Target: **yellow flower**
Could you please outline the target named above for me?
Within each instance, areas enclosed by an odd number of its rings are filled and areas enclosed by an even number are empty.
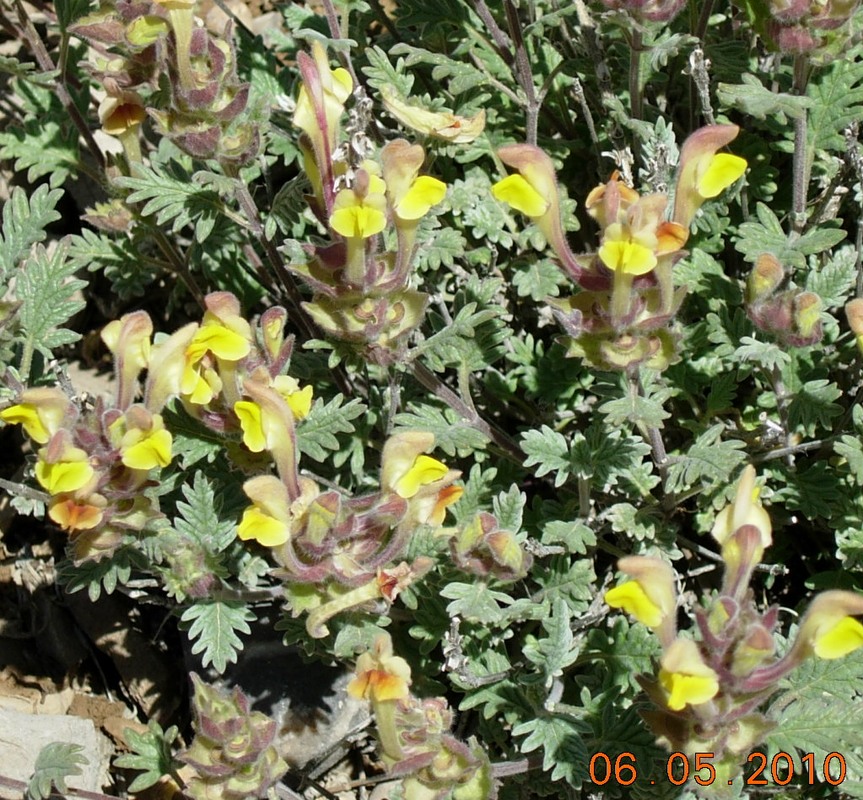
[[[164,428],[161,416],[155,415],[153,419],[153,427],[147,431],[134,428],[126,431],[121,440],[121,459],[123,464],[130,469],[147,470],[157,467],[163,468],[169,465],[172,457],[172,434]]]
[[[390,115],[407,127],[424,134],[456,144],[469,143],[478,137],[484,129],[486,116],[484,109],[468,118],[457,115],[448,110],[432,111],[421,106],[407,102],[391,87],[384,85],[379,90],[384,105]]]
[[[273,387],[286,401],[297,421],[303,419],[310,413],[313,397],[313,389],[310,384],[300,389],[297,380],[289,376],[278,376],[272,382]]]
[[[38,387],[25,390],[21,396],[21,402],[0,411],[0,419],[9,424],[21,424],[31,439],[40,444],[46,444],[53,435],[60,429],[70,405],[68,398],[59,389],[52,387]]]
[[[739,156],[716,152],[727,145],[737,136],[739,129],[736,125],[711,125],[700,128],[688,137],[681,149],[676,187],[673,220],[688,230],[694,215],[706,199],[715,197],[738,180],[746,170],[747,162]]]
[[[839,590],[824,591],[816,596],[803,618],[794,648],[805,655],[813,653],[820,658],[833,659],[842,657],[863,646],[863,624],[853,617],[863,615],[863,595],[852,592]]]
[[[91,530],[99,525],[102,521],[106,500],[99,495],[92,495],[85,501],[79,500],[73,497],[64,497],[56,498],[52,503],[48,511],[48,515],[58,526],[68,531]]]
[[[343,111],[344,104],[353,90],[353,83],[349,72],[342,68],[330,69],[325,49],[319,42],[313,42],[312,47],[312,58],[302,52],[299,58],[303,80],[299,93],[292,122],[314,140],[321,135],[320,130],[322,122],[327,130],[326,136],[332,150],[335,137],[335,128]],[[318,110],[323,114],[323,120],[318,119]]]
[[[847,616],[840,619],[831,626],[826,626],[813,640],[813,650],[816,656],[826,659],[836,659],[844,656],[863,646],[863,624],[853,617]]]
[[[613,271],[635,276],[646,274],[654,269],[657,263],[657,258],[653,251],[630,238],[624,238],[622,234],[619,238],[613,238],[618,232],[611,229],[622,227],[616,224],[608,228],[604,242],[600,248],[598,254],[604,265]]]
[[[753,525],[760,533],[762,550],[772,543],[772,527],[770,517],[759,501],[760,490],[755,484],[756,473],[753,466],[748,465],[742,474],[738,484],[733,503],[723,508],[717,516],[711,533],[718,543],[724,547],[738,529],[746,525]]]
[[[411,221],[420,219],[427,214],[431,207],[439,203],[444,199],[446,192],[446,184],[435,178],[428,176],[419,176],[412,183],[408,191],[400,201],[394,207],[395,214],[401,219]]]
[[[109,135],[118,137],[139,127],[147,115],[140,97],[135,92],[123,91],[116,95],[108,95],[102,101],[98,109],[98,115],[104,132]]]
[[[234,403],[234,411],[238,418],[243,432],[243,442],[250,451],[257,453],[266,450],[268,446],[268,437],[267,433],[265,415],[261,406],[254,402],[242,400]]]
[[[673,615],[676,609],[675,574],[671,566],[661,559],[639,556],[630,556],[619,560],[618,569],[625,574],[633,576],[634,580],[627,581],[605,593],[605,601],[610,607],[622,609],[644,625],[653,628],[659,627],[665,620]]]
[[[290,537],[291,529],[290,504],[286,487],[274,475],[264,475],[246,481],[243,487],[245,493],[253,501],[253,505],[245,511],[237,530],[239,538],[245,541],[254,540],[267,547],[277,547],[286,543]]]
[[[610,607],[622,609],[643,624],[649,627],[657,627],[661,622],[664,616],[660,607],[650,600],[640,583],[636,581],[628,581],[607,591],[605,595],[605,601]]]
[[[736,155],[724,153],[717,153],[704,163],[696,178],[696,187],[700,196],[705,199],[714,198],[737,181],[744,173],[748,165],[745,159]]]
[[[40,450],[38,460],[35,467],[35,475],[40,485],[53,495],[74,492],[80,489],[90,482],[95,473],[88,459],[88,455],[84,450],[67,445],[63,449],[60,458],[49,462],[45,460],[47,447]]]
[[[715,671],[704,663],[697,645],[692,640],[676,639],[662,657],[659,681],[668,694],[667,705],[672,711],[681,711],[688,705],[700,705],[714,698],[719,690],[718,676]]]
[[[372,652],[363,653],[358,658],[356,668],[356,676],[347,686],[348,695],[357,699],[368,699],[376,703],[402,699],[408,697],[411,680],[410,667],[404,659],[393,654],[392,641],[388,635],[382,634],[375,639]]]
[[[247,356],[251,349],[250,338],[238,332],[217,321],[209,320],[205,314],[204,321],[193,337],[186,351],[187,360],[193,364],[200,361],[208,351],[213,353],[216,357],[226,361],[237,361]]]
[[[517,173],[508,176],[492,186],[492,195],[498,200],[506,203],[516,210],[533,219],[541,218],[549,209],[549,201],[522,175]]]
[[[352,189],[342,189],[336,196],[330,221],[330,225],[334,231],[349,239],[365,239],[377,234],[384,230],[386,223],[386,202],[383,192],[371,192],[363,197],[358,194]]]
[[[430,484],[444,477],[449,471],[445,464],[427,455],[419,455],[404,474],[392,485],[394,490],[401,498],[408,499],[416,495],[422,486]]]

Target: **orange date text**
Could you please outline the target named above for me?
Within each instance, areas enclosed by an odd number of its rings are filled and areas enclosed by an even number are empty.
[[[804,754],[799,759],[800,768],[795,774],[795,759],[787,752],[778,752],[770,759],[766,753],[752,752],[747,759],[747,771],[744,780],[746,786],[788,785],[797,774],[810,786],[818,780],[818,767],[821,767],[822,781],[836,787],[846,779],[846,762],[843,755],[835,751],[826,755],[822,763],[813,752]],[[666,758],[664,775],[642,777],[654,777],[648,783],[655,785],[657,776],[674,785],[681,786],[691,779],[700,786],[710,786],[717,778],[713,752],[694,753],[691,758],[678,750]],[[602,786],[611,781],[621,786],[630,786],[640,777],[636,757],[632,752],[623,752],[613,757],[603,752],[598,752],[589,761],[588,774],[592,783]]]

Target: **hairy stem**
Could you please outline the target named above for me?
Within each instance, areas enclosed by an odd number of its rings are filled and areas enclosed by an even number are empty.
[[[530,61],[527,51],[517,10],[512,0],[505,0],[504,6],[508,25],[515,49],[515,70],[516,76],[525,94],[526,102],[526,143],[533,145],[537,145],[538,125],[538,117],[541,104],[536,94]]]
[[[793,230],[798,234],[802,233],[806,220],[806,209],[809,178],[809,171],[807,138],[808,116],[805,108],[801,108],[799,115],[794,121],[793,181],[792,210],[792,222]],[[808,71],[808,60],[805,54],[799,54],[794,57],[793,89],[795,94],[803,95],[806,90]]]
[[[55,93],[81,136],[85,142],[89,151],[99,167],[104,169],[105,165],[104,157],[91,132],[87,123],[81,115],[61,77],[55,84]],[[28,43],[40,68],[45,72],[50,72],[55,69],[55,65],[20,0],[16,0],[15,5],[22,34]]]
[[[515,463],[521,465],[527,457],[517,444],[506,434],[498,428],[485,420],[460,397],[440,380],[438,376],[422,364],[416,361],[412,361],[408,368],[410,372],[421,385],[444,402],[457,413],[472,427],[479,431],[500,448],[506,456]]]
[[[643,111],[643,99],[641,89],[641,67],[643,48],[642,32],[636,28],[632,31],[630,41],[629,86],[631,113],[633,119],[638,120],[642,119]]]

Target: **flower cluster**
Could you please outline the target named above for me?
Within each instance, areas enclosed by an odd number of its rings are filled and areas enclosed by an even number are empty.
[[[750,585],[751,575],[772,540],[770,516],[760,503],[754,467],[745,469],[736,490],[734,501],[718,514],[711,533],[718,543],[725,569],[722,587],[696,613],[698,639],[677,633],[677,599],[674,569],[661,559],[634,556],[622,559],[617,566],[629,579],[605,594],[607,604],[622,609],[655,632],[663,648],[657,680],[639,679],[658,709],[644,715],[653,729],[672,750],[714,752],[724,781],[739,773],[741,760],[760,742],[773,723],[756,709],[776,690],[778,682],[810,655],[827,659],[840,658],[863,645],[863,624],[854,617],[863,614],[863,595],[845,591],[826,591],[816,596],[802,619],[794,642],[780,658],[775,641],[779,609],[774,606],[762,612],[757,608]]]
[[[193,322],[153,344],[153,322],[145,311],[134,312],[106,325],[101,336],[114,358],[116,390],[112,404],[99,397],[90,408],[73,402],[58,388],[37,387],[20,390],[18,401],[0,412],[0,420],[21,425],[39,448],[35,468],[36,479],[50,496],[49,517],[71,535],[75,560],[96,559],[114,552],[128,533],[141,532],[160,515],[154,487],[155,472],[171,462],[172,436],[165,426],[161,412],[170,399],[178,396],[188,413],[219,435],[240,436],[251,452],[269,451],[282,473],[296,480],[294,421],[310,412],[312,387],[300,388],[296,381],[285,374],[293,339],[284,337],[285,310],[275,306],[263,314],[256,331],[241,315],[237,297],[220,291],[205,297],[206,310],[200,323]],[[147,370],[142,402],[135,402],[141,392],[140,375]]]
[[[766,3],[757,3],[747,0],[743,4],[752,15],[766,40],[781,52],[801,54],[823,49],[833,50],[838,55],[842,55],[848,36],[842,29],[860,6],[859,0],[821,0],[814,2],[807,0],[770,0]]]
[[[35,469],[36,480],[49,495],[48,516],[70,534],[75,561],[96,560],[113,553],[127,534],[139,532],[160,516],[157,499],[149,490],[153,473],[171,462],[172,438],[160,415],[166,397],[157,399],[152,394],[141,403],[134,402],[140,373],[147,368],[153,357],[151,320],[145,312],[135,312],[107,325],[101,336],[115,357],[116,393],[112,404],[99,397],[91,406],[70,400],[58,387],[36,387],[21,390],[16,403],[0,411],[0,419],[9,424],[20,424],[38,448]]]
[[[763,254],[758,258],[747,283],[747,314],[757,327],[775,337],[781,345],[808,346],[819,342],[823,334],[821,319],[822,304],[820,298],[812,292],[795,289],[779,290],[785,276],[782,266],[772,254]]]
[[[239,82],[236,72],[236,57],[229,24],[222,37],[214,37],[198,24],[195,14],[196,0],[154,0],[147,2],[116,1],[107,3],[75,24],[72,30],[93,46],[95,55],[89,69],[107,94],[98,111],[104,132],[121,140],[128,161],[140,161],[140,127],[148,114],[156,123],[159,131],[192,156],[199,158],[217,158],[224,164],[243,164],[257,152],[259,141],[257,126],[242,117],[249,97],[249,84]],[[169,103],[159,108],[161,76],[167,76],[170,93]]]
[[[417,229],[422,218],[445,197],[446,185],[437,179],[419,174],[426,154],[421,147],[400,139],[384,145],[377,160],[367,158],[353,166],[335,158],[340,140],[340,124],[344,106],[352,90],[352,79],[345,69],[330,69],[323,46],[315,43],[311,56],[300,52],[298,59],[302,82],[293,122],[302,132],[300,142],[306,174],[311,184],[310,208],[331,237],[328,245],[309,248],[310,262],[292,267],[315,291],[312,301],[303,305],[311,316],[326,333],[356,346],[373,362],[387,364],[396,360],[409,334],[420,324],[429,297],[408,287],[415,250]],[[381,252],[381,239],[388,230],[395,232],[396,252]]]
[[[432,567],[431,559],[417,558],[410,564],[404,561],[411,534],[420,526],[441,527],[447,509],[464,491],[453,483],[461,475],[425,453],[434,446],[433,434],[406,430],[390,437],[383,449],[379,492],[349,498],[335,490],[322,491],[313,480],[298,475],[295,462],[292,473],[280,466],[280,477],[261,475],[248,480],[243,487],[252,504],[244,513],[238,528],[238,537],[270,547],[286,584],[286,595],[293,614],[308,612],[306,628],[315,639],[328,635],[327,620],[348,609],[380,603],[391,604],[402,590]]]
[[[372,651],[361,654],[356,664],[356,675],[346,689],[354,698],[370,700],[374,714],[383,758],[391,774],[402,777],[401,796],[406,800],[492,800],[497,796],[487,755],[475,740],[465,744],[449,733],[453,723],[453,715],[444,697],[419,699],[410,692],[411,672],[407,662],[393,653],[392,643],[388,635],[381,635],[376,640]]]
[[[230,695],[204,683],[196,674],[192,673],[194,688],[193,704],[195,737],[188,749],[180,755],[180,760],[194,768],[196,775],[187,783],[186,792],[194,800],[242,800],[249,797],[264,797],[268,791],[287,770],[288,766],[280,756],[274,743],[277,732],[277,723],[262,713],[251,710],[249,699],[236,687]]]
[[[672,266],[682,255],[693,217],[704,201],[717,196],[741,177],[747,165],[739,156],[717,152],[737,136],[738,128],[730,124],[704,127],[690,136],[682,147],[672,214],[667,215],[668,198],[662,194],[642,196],[615,177],[592,191],[585,202],[588,211],[601,227],[600,247],[596,253],[574,255],[568,246],[561,222],[559,192],[551,158],[535,146],[524,144],[509,145],[499,149],[500,160],[517,171],[493,185],[493,195],[531,219],[543,234],[565,272],[582,290],[570,298],[549,300],[553,312],[568,336],[568,355],[583,357],[598,369],[623,370],[642,363],[661,370],[674,357],[674,341],[667,327],[682,301],[685,289],[673,287]]]

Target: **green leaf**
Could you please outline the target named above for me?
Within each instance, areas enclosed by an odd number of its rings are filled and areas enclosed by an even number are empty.
[[[443,372],[449,367],[462,367],[470,371],[477,371],[486,367],[503,355],[504,350],[503,343],[508,335],[508,330],[499,318],[502,314],[500,307],[483,307],[477,302],[468,302],[458,310],[454,319],[448,322],[435,313],[428,313],[429,322],[439,331],[415,348],[412,354],[422,354],[431,368],[438,372]]]
[[[856,248],[851,245],[846,245],[835,251],[828,262],[819,269],[811,269],[808,273],[805,288],[819,296],[824,306],[828,310],[844,304],[856,282],[857,260]]]
[[[857,46],[828,66],[815,72],[808,83],[807,95],[815,102],[808,116],[807,152],[810,164],[817,150],[826,150],[841,153],[845,152],[847,146],[843,132],[860,118],[863,101],[863,62],[860,58],[861,49]]]
[[[336,434],[351,434],[356,430],[351,420],[361,416],[367,409],[357,398],[345,403],[343,395],[338,394],[325,404],[320,398],[315,401],[307,417],[298,424],[297,431],[297,445],[300,452],[320,463],[330,458],[333,451],[339,451],[343,446]]]
[[[541,429],[528,431],[522,434],[521,445],[527,457],[524,463],[525,467],[537,466],[535,473],[538,478],[551,472],[555,472],[555,487],[561,486],[566,481],[572,470],[569,446],[563,435],[544,424]]]
[[[173,519],[173,527],[176,532],[193,540],[201,545],[210,553],[217,553],[224,550],[236,540],[234,520],[222,514],[222,500],[218,499],[209,481],[202,472],[196,472],[192,485],[183,484],[182,493],[188,502],[177,501],[176,507],[181,516]]]
[[[70,24],[87,13],[90,6],[90,0],[55,0],[55,9],[58,21],[61,31],[65,33]]]
[[[796,250],[805,255],[815,255],[827,251],[846,238],[847,235],[845,231],[834,227],[816,227],[809,231],[799,238],[794,241],[793,245]]]
[[[863,486],[863,443],[857,436],[843,435],[833,446],[834,451],[845,459],[847,463],[847,467],[858,486]]]
[[[559,287],[564,284],[565,280],[559,267],[547,259],[534,259],[526,266],[517,270],[512,277],[512,283],[520,297],[529,297],[538,302],[549,296],[558,296],[560,292]]]
[[[27,169],[27,181],[35,185],[44,175],[50,175],[49,183],[52,188],[60,187],[78,168],[78,139],[74,126],[60,123],[57,118],[61,112],[65,119],[65,112],[58,108],[51,108],[47,101],[40,118],[28,118],[23,127],[10,127],[0,133],[0,160],[14,160],[14,169],[19,172]]]
[[[482,624],[493,625],[501,621],[504,615],[503,607],[512,603],[513,599],[505,593],[489,589],[483,581],[479,580],[469,584],[453,582],[443,587],[440,591],[441,596],[452,601],[447,606],[447,612],[452,616],[458,616],[467,621],[474,621]]]
[[[679,493],[699,483],[714,487],[729,480],[731,475],[738,466],[746,460],[746,454],[740,451],[745,447],[745,443],[738,440],[721,440],[725,425],[718,423],[700,435],[685,454],[674,458],[669,468],[666,492]]]
[[[366,49],[364,55],[369,64],[361,69],[368,79],[368,85],[377,90],[385,86],[387,91],[394,91],[404,98],[409,97],[414,81],[413,75],[405,72],[405,62],[403,58],[397,60],[395,67],[390,61],[385,51],[377,46]]]
[[[758,202],[756,209],[757,221],[752,220],[742,223],[738,229],[738,237],[734,244],[736,250],[745,256],[747,261],[755,263],[758,257],[766,253],[773,254],[784,266],[802,270],[806,265],[805,255],[790,242],[777,216],[766,204]]]
[[[586,773],[589,755],[582,737],[589,729],[583,722],[568,714],[555,714],[543,713],[535,718],[519,724],[513,728],[513,736],[528,736],[520,745],[521,753],[528,753],[543,748],[543,769],[551,772],[551,779],[556,781],[565,780],[575,788],[579,788],[587,777]]]
[[[30,255],[24,262],[18,273],[16,284],[16,293],[21,306],[18,312],[18,317],[23,333],[25,353],[37,350],[50,360],[53,349],[77,341],[81,334],[61,326],[84,307],[85,303],[79,292],[87,283],[74,277],[75,269],[67,259],[68,245],[63,241],[49,253],[41,244],[35,245]]]
[[[848,778],[859,782],[863,776],[863,758],[860,747],[859,725],[863,707],[859,694],[860,683],[863,678],[863,654],[859,651],[841,659],[827,660],[811,658],[781,683],[788,689],[771,704],[770,715],[778,725],[766,736],[771,753],[783,751],[795,756],[796,772],[802,768],[798,754],[813,752],[820,776],[824,757],[830,752],[839,752],[847,762]],[[832,772],[836,775],[836,764]]]
[[[130,547],[122,547],[113,553],[111,558],[106,558],[96,561],[88,560],[76,566],[67,561],[61,563],[59,573],[67,592],[73,593],[87,587],[89,599],[94,603],[100,598],[103,588],[106,594],[112,594],[118,585],[126,585],[131,576],[133,566],[140,568],[141,555]]]
[[[161,172],[153,168],[140,165],[135,167],[133,177],[118,177],[115,182],[118,186],[132,190],[126,199],[129,204],[144,203],[139,212],[144,216],[155,215],[155,223],[160,226],[171,224],[171,231],[176,233],[186,226],[194,223],[195,238],[198,243],[205,241],[212,231],[215,223],[226,214],[224,204],[217,191],[201,186],[198,174],[191,177],[185,174],[173,175]]]
[[[501,529],[517,532],[521,529],[524,508],[526,501],[526,496],[514,483],[507,492],[501,492],[492,500],[493,510]]]
[[[79,269],[86,269],[92,271],[102,271],[105,277],[110,283],[113,292],[121,299],[126,300],[143,295],[160,273],[160,269],[155,265],[154,259],[147,257],[148,249],[152,247],[152,243],[145,241],[143,235],[128,237],[114,238],[85,228],[80,234],[68,237],[70,264]],[[135,228],[135,234],[139,233],[143,225]]]
[[[735,408],[734,403],[738,386],[738,376],[732,372],[725,372],[715,377],[710,384],[710,389],[707,399],[707,407],[706,412],[708,417],[727,413]]]
[[[47,745],[41,749],[35,761],[34,772],[27,785],[26,794],[27,800],[46,800],[52,795],[52,785],[61,793],[67,793],[66,779],[73,776],[78,776],[82,774],[80,766],[89,764],[88,759],[81,754],[84,748],[80,745],[69,743],[56,742]]]
[[[131,728],[125,728],[124,737],[131,751],[113,760],[113,767],[141,771],[127,788],[130,792],[139,792],[156,784],[162,777],[170,774],[175,768],[176,763],[172,756],[172,746],[178,735],[178,729],[175,725],[164,731],[156,720],[149,720],[147,732],[140,733]]]
[[[432,79],[437,82],[442,82],[449,77],[448,89],[454,96],[474,88],[485,85],[487,81],[486,75],[466,61],[458,61],[442,53],[436,53],[404,43],[399,43],[392,47],[390,51],[392,55],[407,55],[404,61],[405,67],[412,67],[421,64],[433,64]]]
[[[532,598],[534,602],[547,602],[553,604],[559,600],[564,601],[573,614],[586,610],[594,594],[593,585],[595,578],[592,562],[590,558],[578,559],[560,555],[548,557],[539,565],[534,565],[532,574],[542,589]]]
[[[740,339],[741,345],[737,347],[732,356],[733,360],[742,363],[754,363],[768,371],[783,367],[791,362],[790,354],[773,342],[760,341],[750,336],[744,336]]]
[[[547,636],[537,639],[530,636],[523,646],[522,652],[527,659],[541,669],[546,679],[546,688],[550,688],[553,679],[562,675],[565,668],[574,663],[581,649],[580,643],[576,641],[571,629],[571,614],[567,605],[562,599],[558,599],[553,603],[551,615],[543,618],[541,624]]]
[[[20,187],[14,187],[9,198],[3,206],[2,219],[2,238],[0,238],[0,283],[4,284],[21,259],[29,253],[32,245],[43,240],[46,236],[45,229],[47,225],[60,219],[60,215],[55,206],[63,195],[63,189],[50,189],[44,184],[39,186],[29,195]]]
[[[616,687],[626,690],[638,691],[640,687],[636,678],[640,675],[649,675],[653,673],[655,660],[659,657],[661,650],[659,643],[651,630],[640,624],[631,624],[623,615],[618,615],[614,619],[610,630],[594,629],[588,633],[585,658],[594,657],[604,674],[603,686],[607,688]]]
[[[212,600],[191,605],[182,613],[180,623],[181,627],[188,630],[189,639],[193,642],[191,653],[196,654],[202,653],[202,664],[205,668],[211,663],[219,674],[224,672],[228,663],[236,663],[239,651],[243,650],[243,644],[237,633],[250,634],[249,622],[254,620],[256,616],[241,602]]]
[[[800,427],[812,435],[818,427],[829,430],[831,426],[831,420],[842,413],[842,407],[834,402],[842,396],[842,392],[835,384],[825,379],[819,379],[806,382],[794,392],[788,407],[788,426],[792,431]]]
[[[650,453],[650,447],[639,437],[629,435],[619,428],[611,429],[601,420],[595,420],[583,434],[579,433],[575,435],[571,444],[571,470],[583,477],[591,478],[595,488],[604,491],[611,487],[616,486],[619,478],[628,478],[642,465],[644,456]]]
[[[176,401],[162,410],[163,420],[173,436],[172,453],[182,470],[187,470],[203,459],[210,463],[224,450],[224,439],[197,420],[191,417],[179,401]]]
[[[395,415],[394,421],[398,429],[411,429],[429,431],[435,435],[435,446],[450,456],[469,457],[479,450],[484,450],[489,442],[486,436],[463,420],[460,415],[448,407],[442,409],[426,404],[417,406],[411,403],[407,411]]]
[[[624,535],[633,540],[639,541],[644,540],[652,540],[656,538],[661,519],[657,519],[655,513],[650,507],[644,506],[638,508],[629,503],[622,502],[613,504],[608,510],[608,518],[614,531]]]
[[[416,267],[420,272],[430,269],[437,270],[442,266],[453,267],[456,262],[464,257],[467,246],[466,239],[460,231],[451,227],[439,227],[427,234],[427,238],[420,240],[415,259]]]
[[[649,428],[663,428],[663,421],[672,416],[663,407],[663,403],[671,394],[671,389],[658,391],[652,396],[648,397],[630,392],[616,400],[610,400],[599,407],[600,412],[605,413],[605,420],[612,428],[627,423],[639,425],[645,425]]]
[[[485,172],[476,167],[467,172],[463,179],[458,179],[451,184],[447,197],[443,205],[449,208],[456,217],[462,219],[462,228],[470,230],[473,238],[508,249],[512,247],[515,240],[512,231],[516,230],[515,221],[518,215],[512,213],[502,204],[495,201],[491,194],[491,180]]]
[[[741,76],[742,83],[738,85],[723,83],[719,83],[716,88],[717,96],[724,106],[742,111],[746,115],[762,120],[774,115],[781,124],[786,124],[786,117],[793,119],[803,118],[807,109],[815,105],[812,98],[773,91],[765,87],[756,76],[746,73]]]
[[[543,526],[541,540],[543,544],[548,545],[560,544],[564,545],[569,553],[587,554],[588,550],[596,545],[596,534],[588,525],[579,520],[552,519]]]

